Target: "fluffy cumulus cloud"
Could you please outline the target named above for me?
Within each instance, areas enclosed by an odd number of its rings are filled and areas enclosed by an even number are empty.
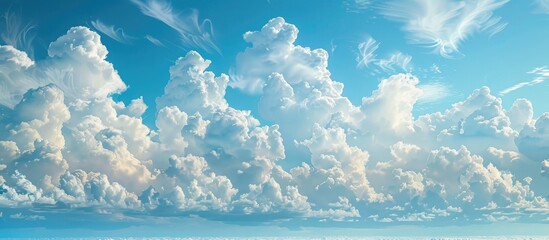
[[[307,221],[360,221],[381,224],[438,221],[442,223],[508,221],[541,221],[548,217],[549,113],[534,118],[532,105],[527,99],[517,99],[509,109],[486,87],[481,87],[446,110],[414,117],[412,110],[426,93],[418,78],[410,74],[397,74],[380,81],[377,89],[355,106],[343,93],[343,84],[332,79],[328,67],[328,53],[322,49],[312,49],[294,44],[299,34],[297,27],[280,18],[273,18],[262,29],[243,34],[250,46],[238,54],[231,76],[208,71],[211,62],[193,50],[178,59],[169,70],[170,78],[162,95],[157,97],[155,126],[144,125],[142,116],[148,107],[140,97],[127,104],[114,100],[110,95],[123,91],[126,86],[110,62],[106,61],[107,51],[97,34],[84,27],[75,27],[52,43],[44,60],[33,61],[25,53],[8,45],[0,46],[0,92],[0,205],[12,219],[42,220],[73,212],[90,212],[99,216],[114,213],[119,220],[135,221],[141,216],[198,216],[226,221],[239,220],[268,221],[282,218]],[[273,124],[262,124],[250,111],[233,108],[224,97],[228,86],[258,95],[259,116]]]
[[[32,61],[25,52],[21,52],[12,46],[6,45],[1,47],[0,67],[2,71],[1,78],[2,82],[0,102],[3,106],[12,107],[18,103],[26,92],[30,89],[50,84],[54,84],[63,91],[65,97],[73,99],[80,98],[87,99],[107,97],[111,94],[123,91],[127,87],[117,73],[112,64],[105,60],[108,52],[105,46],[101,44],[99,35],[86,27],[73,27],[65,34],[49,45],[47,58],[37,62]]]

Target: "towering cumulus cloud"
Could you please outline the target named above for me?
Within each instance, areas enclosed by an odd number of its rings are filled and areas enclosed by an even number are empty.
[[[74,99],[79,98],[86,99],[106,97],[110,94],[122,91],[127,87],[116,72],[112,64],[105,60],[108,52],[105,46],[101,44],[99,35],[85,27],[74,27],[69,30],[66,35],[60,37],[55,41],[51,43],[48,49],[48,58],[36,63],[29,59],[26,53],[20,51],[8,45],[0,47],[0,67],[2,71],[1,78],[2,82],[0,103],[11,108],[20,101],[24,93],[30,89],[46,85],[52,83],[62,90],[67,98]]]
[[[397,74],[379,82],[378,88],[356,105],[343,95],[344,85],[330,77],[327,51],[295,45],[299,29],[282,18],[273,18],[261,30],[244,33],[244,39],[252,45],[238,54],[231,76],[207,71],[211,63],[193,50],[178,59],[169,70],[170,78],[162,96],[157,97],[155,126],[146,126],[141,118],[147,108],[141,97],[127,105],[110,97],[127,88],[110,62],[106,62],[107,50],[96,33],[84,27],[75,27],[49,45],[47,59],[34,61],[13,46],[0,46],[0,207],[8,214],[20,217],[11,221],[23,221],[25,215],[36,220],[86,214],[90,221],[126,221],[141,225],[143,218],[190,215],[236,223],[244,221],[263,221],[278,225],[277,219],[290,219],[306,224],[312,221],[357,221],[388,225],[400,222],[423,222],[436,220],[443,224],[502,221],[541,221],[548,218],[549,112],[534,119],[532,105],[527,99],[517,99],[509,109],[505,109],[501,99],[493,95],[488,87],[481,87],[446,110],[416,117],[411,113],[423,94],[419,78],[409,74]],[[264,125],[248,111],[233,108],[224,97],[228,86],[259,95],[258,105],[260,117],[273,125]],[[105,213],[115,213],[115,220]]]

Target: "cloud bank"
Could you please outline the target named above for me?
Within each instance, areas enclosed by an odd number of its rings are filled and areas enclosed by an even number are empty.
[[[441,224],[467,224],[503,221],[542,222],[549,214],[547,169],[549,158],[549,112],[534,119],[532,105],[527,99],[517,99],[509,109],[504,109],[501,99],[493,95],[488,87],[482,87],[444,111],[413,117],[412,110],[425,93],[419,79],[410,74],[397,74],[380,81],[378,87],[357,106],[342,95],[344,84],[330,78],[327,51],[295,45],[299,29],[282,18],[273,18],[261,30],[244,33],[244,39],[252,45],[236,56],[237,81],[230,80],[228,75],[207,71],[211,63],[194,50],[178,59],[169,70],[170,77],[163,94],[156,99],[156,126],[144,125],[142,115],[148,107],[141,97],[126,105],[113,99],[110,95],[123,91],[126,87],[111,63],[106,61],[107,51],[98,34],[84,27],[75,27],[49,45],[48,58],[34,62],[23,52],[8,45],[0,47],[1,90],[0,139],[0,205],[14,221],[39,220],[85,212],[103,221],[124,221],[141,224],[140,218],[149,217],[198,216],[209,219],[236,223],[246,221],[279,223],[279,219],[308,222],[338,221],[363,226],[377,225],[418,224],[435,221]],[[259,115],[273,125],[262,124],[250,111],[234,109],[224,98],[228,86],[259,94]]]

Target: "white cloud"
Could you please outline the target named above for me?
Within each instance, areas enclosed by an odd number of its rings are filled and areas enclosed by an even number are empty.
[[[204,72],[209,66],[211,61],[203,59],[198,52],[192,51],[183,58],[177,60],[175,65],[170,68],[170,80],[166,86],[164,95],[156,99],[157,107],[159,109],[166,106],[178,106],[180,110],[193,114],[196,112],[203,114],[214,109],[224,110],[229,106],[224,98],[225,91],[228,81],[227,75],[223,74],[216,78],[212,72]]]
[[[489,153],[500,159],[502,159],[506,158],[512,161],[513,160],[519,159],[520,157],[519,153],[514,151],[507,151],[500,149],[492,147],[489,147],[488,150]]]
[[[224,176],[218,176],[208,168],[208,164],[204,158],[190,155],[183,157],[172,156],[169,160],[171,166],[165,170],[166,176],[176,178],[176,195],[172,195],[172,201],[175,207],[181,210],[199,210],[218,209],[222,211],[227,211],[231,210],[230,206],[232,199],[236,194],[238,190],[234,188],[230,180]],[[173,196],[179,196],[174,199]]]
[[[302,214],[309,212],[311,207],[307,200],[307,197],[300,194],[297,187],[293,186],[288,186],[284,189],[278,182],[271,178],[262,184],[254,184],[249,186],[249,192],[242,195],[241,196],[237,203],[244,213],[252,213],[256,212],[258,213],[269,214],[290,212]]]
[[[312,164],[316,169],[324,170],[333,174],[335,178],[354,192],[356,198],[373,202],[382,202],[386,200],[384,195],[376,192],[367,180],[365,167],[369,157],[369,153],[355,146],[349,146],[346,142],[346,136],[342,128],[336,128],[322,129],[319,125],[315,125],[311,139],[306,140],[301,143],[307,147],[311,152]]]
[[[434,1],[409,0],[405,1],[390,1],[382,5],[380,9],[382,14],[388,18],[403,23],[403,30],[406,31],[411,42],[433,48],[441,55],[448,58],[453,57],[459,54],[459,45],[468,37],[479,32],[486,32],[492,35],[502,30],[506,24],[500,21],[500,17],[494,16],[493,12],[507,3],[509,0],[500,0],[476,1],[471,0],[461,1],[450,0]]]
[[[36,83],[26,77],[25,70],[34,65],[34,61],[29,58],[25,52],[22,52],[9,45],[0,46],[0,67],[1,71],[0,78],[2,85],[0,85],[0,103],[11,108],[21,99],[23,94],[30,88],[36,87]]]
[[[541,173],[542,175],[548,177],[549,177],[549,160],[545,160],[542,162]]]
[[[410,131],[414,131],[412,111],[414,105],[422,95],[422,90],[416,86],[419,84],[419,79],[409,74],[398,74],[383,80],[379,83],[378,88],[374,91],[370,97],[363,97],[362,102],[361,110],[366,115],[365,126],[370,125],[378,126],[385,131],[393,131],[402,134]]]
[[[491,164],[483,166],[483,160],[480,156],[472,155],[465,146],[458,149],[451,149],[443,147],[434,151],[434,156],[428,164],[429,167],[427,171],[429,178],[433,179],[435,183],[442,186],[442,191],[449,196],[455,196],[451,199],[447,199],[461,206],[461,202],[468,202],[473,205],[480,207],[488,204],[487,200],[492,199],[486,196],[496,194],[501,197],[497,203],[506,205],[518,202],[520,199],[531,197],[528,193],[528,189],[522,189],[526,187],[517,182],[513,182],[512,175],[501,172]]]
[[[162,0],[132,0],[133,3],[138,6],[143,14],[156,19],[162,22],[173,29],[179,34],[183,49],[196,50],[201,49],[210,52],[214,51],[221,54],[221,51],[213,41],[214,32],[212,24],[210,20],[206,19],[199,23],[198,14],[200,13],[195,9],[190,10],[187,14],[181,14],[174,10],[170,2]]]
[[[231,76],[230,86],[254,94],[261,93],[266,82],[268,76],[273,73],[272,69],[276,69],[287,78],[293,82],[299,82],[312,75],[320,81],[325,77],[325,72],[317,71],[328,63],[326,61],[328,53],[322,49],[311,50],[311,49],[293,45],[298,33],[298,29],[293,24],[287,24],[283,18],[274,18],[264,25],[260,31],[248,32],[244,34],[244,40],[253,45],[237,55],[236,63]]]
[[[500,90],[499,96],[503,96],[509,93],[517,90],[521,88],[529,86],[533,86],[544,82],[548,77],[549,79],[549,68],[546,66],[542,66],[544,67],[539,67],[535,68],[531,71],[527,72],[530,74],[534,74],[537,75],[533,80],[525,82],[521,82],[505,89],[501,91]]]
[[[81,170],[76,171],[71,173],[67,171],[62,177],[59,186],[59,191],[54,192],[54,196],[56,196],[58,200],[72,205],[76,207],[81,206],[98,206],[113,207],[125,209],[141,209],[141,204],[134,193],[129,192],[120,184],[116,182],[111,183],[106,175],[100,173],[90,172],[85,172]]]
[[[348,198],[344,197],[339,197],[339,201],[332,203],[327,204],[330,208],[326,210],[323,209],[312,211],[307,215],[311,217],[322,218],[329,218],[338,221],[344,221],[350,219],[357,218],[361,217],[358,209],[353,206],[350,202]]]
[[[98,31],[117,41],[121,43],[129,43],[132,38],[126,34],[122,28],[115,28],[117,27],[111,25],[107,25],[99,20],[96,20],[91,22],[92,26]]]
[[[532,125],[533,115],[533,107],[531,102],[523,98],[519,98],[514,101],[512,107],[505,113],[509,118],[511,122],[511,127],[519,132],[522,128],[528,125]]]

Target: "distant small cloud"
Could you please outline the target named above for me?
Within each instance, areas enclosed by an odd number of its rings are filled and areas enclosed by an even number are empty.
[[[100,21],[100,20],[96,20],[91,22],[93,28],[100,32],[117,41],[121,43],[129,43],[132,37],[128,36],[124,31],[122,28],[116,28],[115,26],[111,25],[107,25]]]
[[[366,10],[370,8],[373,2],[372,0],[345,0],[343,3],[346,10],[350,12],[361,12]]]
[[[503,96],[509,93],[517,90],[524,87],[529,86],[533,86],[539,84],[543,82],[548,78],[549,78],[549,69],[546,65],[542,67],[538,67],[527,73],[531,74],[535,74],[536,76],[533,80],[519,83],[505,89],[499,92],[499,96]]]
[[[332,53],[332,55],[335,51],[337,47],[337,43],[336,45],[333,39],[330,43],[331,49],[330,48],[330,53]]]
[[[443,72],[441,71],[439,66],[436,64],[432,64],[430,68],[429,68],[431,72],[439,74]]]
[[[154,37],[149,35],[146,35],[145,37],[148,41],[157,46],[161,47],[165,47],[165,46],[161,41]]]
[[[419,87],[423,92],[422,96],[419,98],[418,103],[432,103],[448,97],[450,94],[449,87],[444,84],[439,82],[435,82],[433,83],[421,84]]]
[[[45,220],[47,219],[43,216],[37,215],[24,215],[21,213],[18,213],[8,216],[12,219],[17,219],[29,221]]]

